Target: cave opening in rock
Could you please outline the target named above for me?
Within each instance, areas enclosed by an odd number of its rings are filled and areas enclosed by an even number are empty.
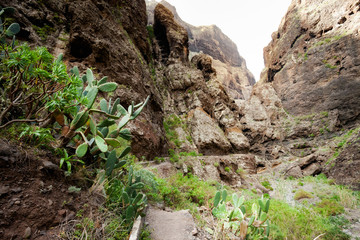
[[[90,43],[86,40],[82,38],[76,38],[70,42],[70,54],[75,57],[78,58],[85,58],[89,56],[92,52],[92,48]]]
[[[167,59],[170,54],[170,48],[166,33],[166,27],[160,24],[155,24],[154,27],[154,33],[157,40],[159,44],[161,51],[162,59],[163,61]]]

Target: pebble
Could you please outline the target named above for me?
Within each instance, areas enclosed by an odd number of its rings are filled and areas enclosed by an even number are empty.
[[[31,234],[31,228],[29,227],[28,226],[25,230],[23,237],[25,239],[26,239],[30,238]]]
[[[194,228],[192,232],[192,235],[195,236],[199,233],[198,232],[197,228]]]
[[[22,191],[23,190],[19,187],[11,189],[11,192],[16,193],[18,193]]]
[[[49,199],[48,201],[48,205],[51,206],[53,205],[53,201]]]
[[[18,200],[13,203],[16,205],[20,205],[21,204],[20,200]]]
[[[58,215],[63,216],[66,214],[66,210],[64,209],[62,209],[58,211]]]
[[[0,186],[0,197],[2,195],[6,195],[9,191],[9,187],[7,186]]]

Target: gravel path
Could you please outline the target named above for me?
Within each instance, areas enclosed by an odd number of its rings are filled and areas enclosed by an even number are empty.
[[[198,239],[193,235],[197,233],[196,226],[194,220],[192,216],[188,210],[183,210],[174,212],[170,212],[162,210],[152,207],[150,207],[147,212],[145,219],[145,223],[148,227],[151,233],[151,240],[193,240]]]

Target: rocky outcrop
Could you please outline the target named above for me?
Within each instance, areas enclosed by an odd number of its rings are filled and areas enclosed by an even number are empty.
[[[209,56],[205,54],[197,54],[199,55],[195,55],[191,60],[192,63],[195,64],[198,69],[202,71],[203,77],[204,75],[205,80],[209,80],[212,76],[216,76],[216,71],[212,66],[212,58]]]
[[[247,175],[256,173],[256,166],[254,156],[249,154],[232,154],[234,155],[220,156],[202,156],[195,158],[188,157],[184,159],[183,169],[190,169],[193,174],[204,180],[210,181],[214,180],[228,184],[234,187],[239,187],[245,182]]]
[[[225,154],[229,152],[231,148],[231,144],[225,136],[224,132],[220,129],[217,123],[201,108],[197,108],[188,113],[191,128],[191,134],[195,144],[198,148],[200,152],[206,154],[210,155],[221,154]]]
[[[17,11],[14,17],[20,24],[22,29],[19,35],[19,39],[28,41],[33,45],[45,45],[54,53],[64,53],[64,59],[72,66],[76,65],[82,71],[89,67],[93,67],[96,74],[109,76],[111,81],[116,81],[119,85],[113,97],[120,97],[122,103],[125,107],[133,102],[139,102],[145,99],[147,95],[152,95],[152,90],[151,79],[147,64],[151,57],[151,47],[148,43],[148,34],[146,30],[147,18],[144,0],[137,0],[128,2],[106,1],[61,1],[30,2],[26,1],[0,1],[1,6],[14,6]],[[162,125],[161,99],[152,96],[150,102],[139,117],[130,125],[134,137],[132,143],[133,151],[140,156],[152,157],[166,151],[166,145],[162,138],[163,134]],[[144,120],[151,119],[151,121]]]
[[[277,31],[273,33],[271,42],[264,50],[265,65],[267,69],[264,73],[267,82],[271,82],[284,107],[289,113],[297,115],[337,109],[339,113],[340,124],[345,124],[359,120],[360,114],[360,98],[359,35],[358,31],[360,23],[359,19],[358,2],[354,0],[336,1],[302,1],[294,0],[288,10]]]
[[[179,59],[184,63],[188,62],[188,56],[189,52],[188,47],[188,38],[187,31],[180,25],[175,22],[174,17],[171,11],[161,4],[158,4],[154,10],[154,21],[153,30],[161,50],[161,61],[173,61]]]
[[[346,185],[350,186],[358,191],[360,190],[360,171],[359,173],[360,165],[360,132],[358,128],[342,150],[340,147],[337,157],[328,163],[325,171],[331,178],[335,179],[337,184]]]
[[[280,120],[286,115],[282,107],[282,104],[275,91],[271,85],[263,82],[258,82],[254,87],[251,95],[249,99],[245,102],[241,104],[240,110],[242,114],[241,122],[243,130],[253,146],[253,147],[257,145],[254,143],[262,143],[271,140],[281,140],[283,135],[283,130],[281,127]]]
[[[233,99],[246,99],[250,96],[251,88],[255,83],[255,80],[251,72],[247,69],[245,60],[239,55],[237,48],[234,42],[223,33],[216,25],[196,27],[183,21],[178,14],[175,7],[165,1],[161,1],[162,5],[171,10],[176,21],[187,30],[189,37],[189,48],[191,57],[197,54],[202,53],[209,55],[213,58],[213,68],[215,68],[218,73],[218,78]],[[155,24],[154,19],[154,10],[158,3],[154,0],[146,0],[147,7],[148,21],[150,25]]]

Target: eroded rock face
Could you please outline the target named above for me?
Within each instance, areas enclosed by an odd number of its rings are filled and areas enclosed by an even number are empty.
[[[64,53],[64,60],[69,63],[70,67],[76,65],[82,71],[89,67],[94,67],[94,73],[100,76],[108,76],[110,80],[117,82],[119,86],[113,97],[119,97],[124,106],[130,105],[132,101],[137,102],[142,101],[153,92],[150,75],[147,64],[151,54],[151,48],[147,41],[148,35],[146,28],[147,23],[146,6],[144,0],[138,0],[122,2],[114,1],[66,1],[61,0],[44,2],[34,1],[0,1],[1,6],[13,6],[17,10],[14,17],[20,24],[22,29],[18,39],[29,41],[33,45],[46,45],[54,54]],[[132,145],[134,152],[139,156],[151,157],[166,152],[166,144],[161,138],[164,134],[162,127],[162,120],[161,99],[152,95],[151,100],[142,113],[129,127],[132,128],[134,137]],[[144,120],[151,119],[151,121]]]
[[[203,75],[206,80],[209,80],[212,76],[216,76],[216,71],[212,66],[212,61],[211,57],[205,54],[198,54],[200,55],[195,55],[191,60],[192,63],[195,64],[198,69],[201,70]]]
[[[197,108],[188,114],[189,115],[191,126],[191,134],[195,144],[199,150],[199,152],[210,155],[211,154],[224,154],[228,153],[231,149],[231,144],[225,136],[224,132],[220,129],[216,122],[201,108]]]
[[[192,173],[200,178],[204,180],[211,181],[215,180],[222,183],[228,184],[234,187],[239,187],[246,182],[246,178],[248,174],[256,174],[256,166],[254,156],[250,154],[231,154],[233,155],[221,156],[203,156],[195,158],[188,157],[184,159],[184,165],[187,167],[183,169],[191,169]]]
[[[360,131],[355,132],[351,139],[346,146],[344,150],[342,150],[338,157],[331,161],[327,166],[326,172],[329,176],[335,180],[337,184],[348,185],[357,190],[360,190],[360,171],[359,173],[360,165]]]
[[[260,82],[255,85],[253,89],[252,94],[249,99],[241,104],[240,110],[243,116],[241,119],[242,127],[245,134],[249,139],[251,144],[258,143],[262,143],[269,140],[281,140],[283,135],[283,129],[281,128],[280,119],[284,116],[285,112],[283,111],[282,104],[275,91],[271,85],[263,82]]]
[[[239,55],[237,48],[234,42],[229,38],[215,25],[196,27],[183,21],[177,13],[176,8],[167,2],[161,0],[161,4],[170,10],[173,14],[176,21],[187,30],[189,37],[189,43],[190,57],[202,53],[209,55],[213,58],[213,68],[216,69],[218,78],[230,96],[235,99],[247,99],[250,95],[252,86],[255,84],[255,79],[251,72],[247,69],[245,60]],[[155,24],[154,19],[154,10],[158,2],[151,0],[146,1],[147,6],[148,20],[148,24]]]
[[[285,109],[292,114],[296,115],[338,109],[340,116],[340,122],[344,124],[359,120],[360,112],[360,79],[359,54],[360,44],[358,31],[360,24],[360,14],[357,0],[334,1],[322,1],[318,0],[310,1],[300,1],[294,0],[289,8],[288,12],[283,19],[277,32],[273,32],[272,41],[264,50],[265,63],[268,70],[264,73],[267,82],[271,82],[280,98]]]
[[[234,128],[230,128],[226,129],[226,136],[236,150],[241,151],[245,153],[249,151],[250,146],[249,141],[244,135],[241,130],[237,127],[232,127]]]
[[[180,59],[184,63],[188,62],[188,53],[189,55],[188,46],[188,38],[187,31],[180,25],[175,22],[173,14],[171,11],[161,4],[158,4],[154,10],[154,32],[159,44],[161,49],[162,59],[164,61],[166,60],[171,61],[175,59]]]

